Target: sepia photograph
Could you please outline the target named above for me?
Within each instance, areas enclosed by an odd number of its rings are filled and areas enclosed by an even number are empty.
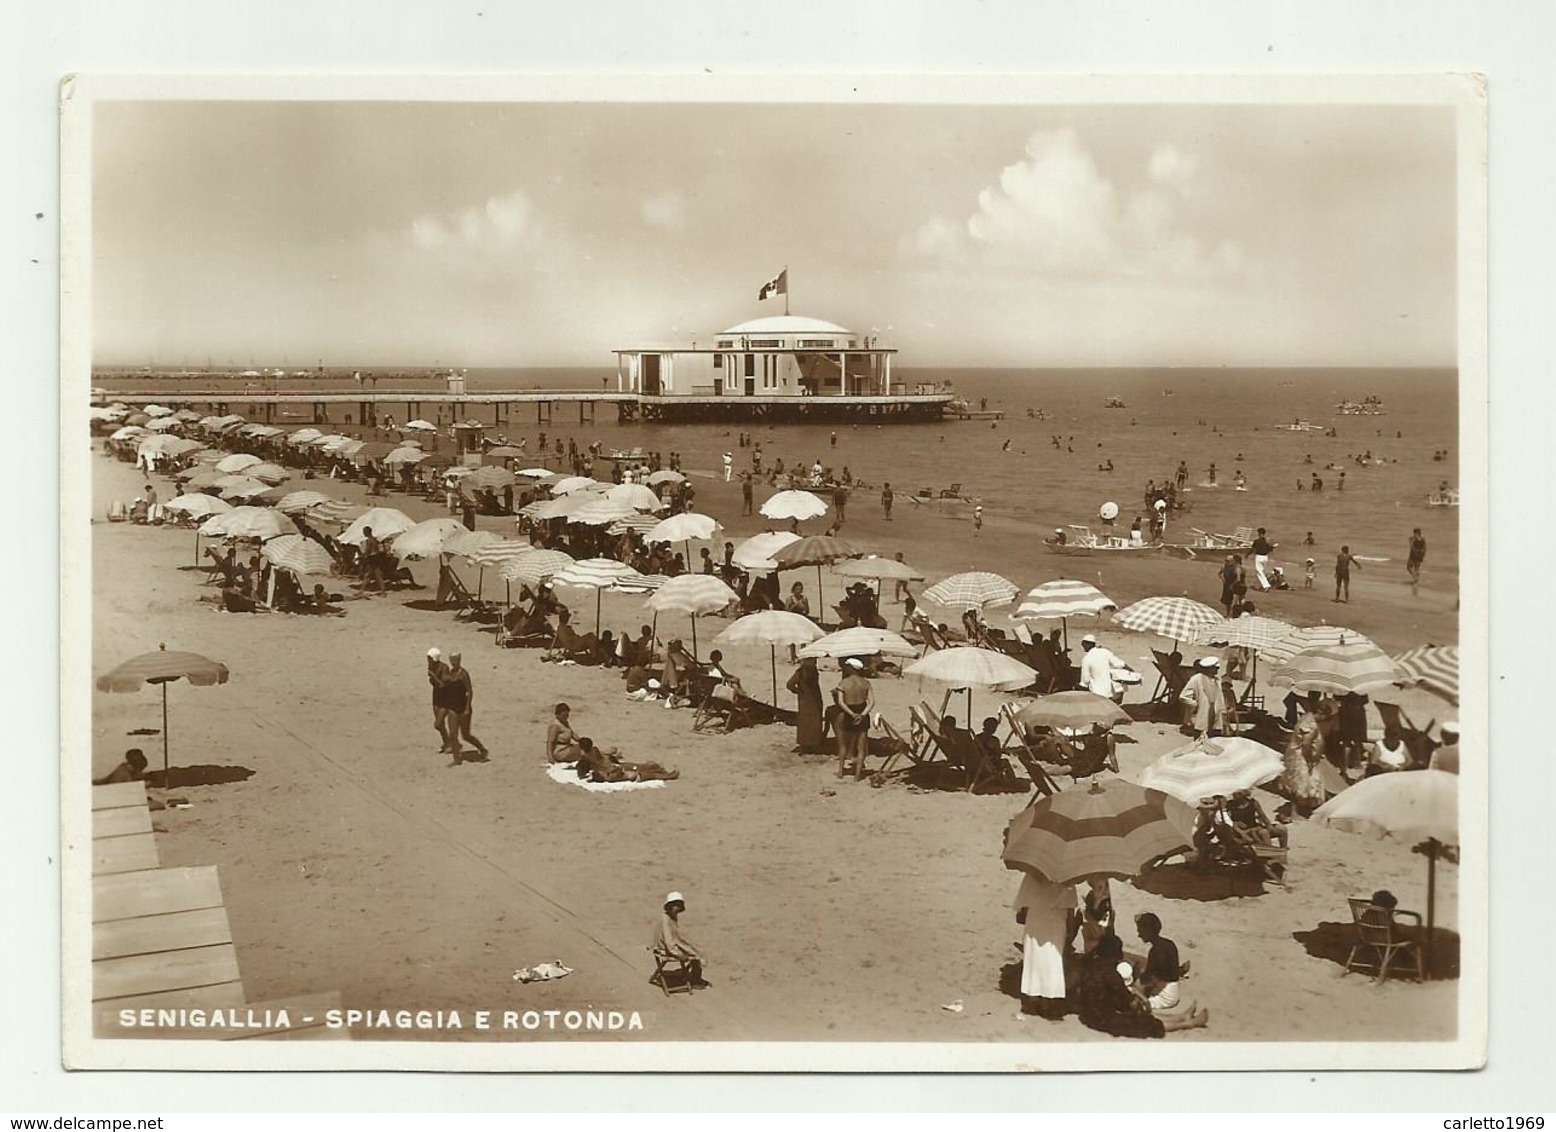
[[[73,1068],[368,1068],[802,1071],[1471,1068],[1486,1061],[1489,737],[1485,90],[1468,76],[1219,80],[793,75],[760,78],[317,79],[75,76],[63,85],[62,620],[65,1060]]]

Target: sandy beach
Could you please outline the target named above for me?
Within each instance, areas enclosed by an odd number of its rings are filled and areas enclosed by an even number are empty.
[[[489,630],[411,605],[430,591],[347,600],[344,619],[227,614],[201,602],[193,532],[103,522],[108,501],[134,498],[142,481],[133,466],[93,453],[93,672],[162,643],[222,660],[233,674],[224,687],[170,686],[173,791],[192,805],[155,814],[163,865],[218,864],[249,1000],[337,989],[351,1009],[516,1010],[590,1006],[640,1012],[646,1027],[624,1039],[1108,1042],[1072,1017],[1057,1023],[1021,1016],[1010,973],[1018,931],[1009,905],[1019,878],[1000,863],[1001,831],[1025,801],[1021,794],[968,795],[837,780],[832,759],[793,755],[791,730],[764,726],[722,735],[692,733],[690,711],[628,701],[617,672],[542,664],[537,651],[496,649]],[[1372,983],[1342,974],[1348,898],[1388,887],[1405,907],[1425,910],[1426,861],[1406,846],[1297,822],[1291,833],[1289,888],[1250,889],[1171,867],[1112,889],[1126,946],[1134,947],[1133,914],[1154,910],[1193,967],[1184,992],[1212,1012],[1208,1029],[1169,1035],[1167,1042],[1437,1040],[1454,1036],[1458,981]],[[851,504],[842,536],[883,555],[900,551],[932,581],[970,565],[1003,573],[1025,589],[1060,575],[1093,580],[1122,605],[1144,595],[1186,593],[1213,602],[1213,566],[1162,559],[1072,565],[1038,550],[1032,525],[995,517],[974,540],[965,513],[900,505],[890,525],[870,497]],[[1456,640],[1453,594],[1424,585],[1418,597],[1379,570],[1358,576],[1349,607],[1330,605],[1325,589],[1266,595],[1259,611],[1301,624],[1341,620],[1390,650]],[[548,780],[543,759],[544,727],[557,700],[570,702],[579,732],[682,772],[663,788],[601,795]],[[449,766],[432,728],[423,656],[432,645],[463,653],[476,693],[474,730],[493,752],[490,763]],[[686,931],[708,955],[709,991],[667,1000],[649,980],[648,940],[665,891],[687,893]],[[134,744],[161,766],[160,737],[128,734],[160,723],[158,698],[93,693],[93,773],[105,773]],[[1118,750],[1125,778],[1185,741],[1173,726],[1135,722]],[[763,519],[739,519],[739,486],[697,476],[698,508],[720,518],[734,541],[763,529]],[[914,678],[875,681],[882,714],[905,731],[909,702],[940,703],[944,688]],[[1071,639],[1089,628],[1144,673],[1155,640],[1104,623],[1071,624]],[[728,650],[728,663],[757,697],[771,696],[767,650]],[[648,621],[641,597],[605,596],[604,625],[621,630]],[[1438,868],[1437,922],[1456,926],[1457,869]],[[559,982],[518,984],[514,969],[554,959],[575,969]],[[360,1030],[354,1038],[480,1039],[502,1034]],[[1453,710],[1421,692],[1400,697],[1418,723]],[[445,511],[394,493],[379,502],[423,519]],[[727,621],[705,618],[697,630],[703,653]],[[192,767],[215,767],[210,785],[177,785]],[[320,489],[361,502],[363,487],[319,482]],[[1011,697],[977,694],[975,717]],[[481,527],[510,532],[512,519],[481,518]],[[690,633],[662,617],[659,638]],[[421,583],[435,581],[436,565],[415,564]],[[690,467],[717,466],[689,452]]]

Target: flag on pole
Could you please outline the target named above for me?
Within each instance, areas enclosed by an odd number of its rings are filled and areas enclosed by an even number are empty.
[[[780,274],[768,282],[760,289],[758,299],[760,301],[780,294],[787,295],[787,269],[785,268]]]

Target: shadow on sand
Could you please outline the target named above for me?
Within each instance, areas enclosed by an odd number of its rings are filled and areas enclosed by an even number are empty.
[[[1350,922],[1330,922],[1326,921],[1309,930],[1292,932],[1292,938],[1303,946],[1308,955],[1331,962],[1343,968],[1356,938],[1355,925]],[[1460,936],[1452,930],[1437,925],[1432,934],[1432,962],[1428,973],[1439,979],[1457,979],[1460,972]],[[1406,956],[1400,956],[1390,967],[1390,979],[1414,978],[1414,962]],[[1365,977],[1367,969],[1358,969]]]
[[[238,766],[197,765],[195,766],[172,766],[167,772],[155,771],[146,774],[145,780],[149,786],[162,789],[170,789],[200,786],[222,785],[245,781],[255,773],[252,769]]]
[[[1185,863],[1159,866],[1144,873],[1132,883],[1141,891],[1167,898],[1210,902],[1235,897],[1255,897],[1265,894],[1264,884],[1253,870],[1220,868],[1200,873]]]

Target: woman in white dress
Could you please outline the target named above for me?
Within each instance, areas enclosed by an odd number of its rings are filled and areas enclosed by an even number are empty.
[[[1064,965],[1064,951],[1073,932],[1072,916],[1078,904],[1074,884],[1054,884],[1032,871],[1025,871],[1014,904],[1017,920],[1024,928],[1021,994],[1023,1012],[1055,1020],[1063,1017],[1067,993]]]

